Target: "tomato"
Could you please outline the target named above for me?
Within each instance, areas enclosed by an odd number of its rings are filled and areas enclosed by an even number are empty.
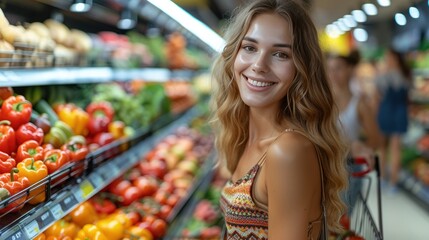
[[[131,182],[127,181],[129,180],[124,180],[123,179],[119,180],[116,180],[110,184],[109,189],[110,192],[117,195],[122,196],[126,189],[127,189],[132,186]]]
[[[160,190],[159,190],[155,193],[154,197],[155,201],[156,201],[160,204],[162,205],[166,205],[168,200],[169,195],[166,191]]]
[[[8,98],[13,95],[14,92],[12,88],[10,87],[0,87],[0,101],[2,100],[6,100]]]
[[[141,197],[150,196],[154,194],[157,190],[157,184],[156,180],[150,177],[146,176],[142,176],[137,178],[133,181],[133,185],[137,187],[141,192]]]
[[[160,208],[160,209],[157,215],[162,219],[165,220],[170,216],[172,209],[172,207],[168,205],[162,205]]]
[[[131,225],[134,225],[141,220],[141,218],[140,214],[135,211],[130,210],[128,211],[124,211],[124,214],[126,214],[126,216],[130,219],[131,223]]]
[[[139,189],[137,187],[133,186],[129,187],[128,187],[121,196],[123,197],[123,201],[121,203],[126,206],[127,206],[133,202],[140,198],[141,194]]]
[[[170,195],[169,195],[167,199],[166,204],[172,207],[173,207],[177,204],[180,199],[178,195],[172,194]]]
[[[150,225],[150,229],[152,233],[155,238],[159,238],[165,235],[167,227],[167,225],[165,221],[161,219],[157,219]]]
[[[166,181],[162,182],[159,186],[159,189],[162,190],[163,190],[171,194],[173,193],[175,189],[174,185],[170,182],[164,182]]]

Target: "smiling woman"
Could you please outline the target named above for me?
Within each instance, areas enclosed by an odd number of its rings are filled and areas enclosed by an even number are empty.
[[[213,66],[213,77],[215,84],[212,101],[213,113],[212,121],[216,134],[216,143],[221,167],[226,167],[232,176],[222,191],[221,205],[226,225],[226,239],[291,239],[295,240],[308,239],[325,239],[328,226],[332,230],[340,229],[338,221],[344,210],[344,205],[338,195],[346,186],[346,172],[344,164],[346,150],[336,125],[337,113],[327,79],[322,55],[315,27],[304,7],[292,0],[255,0],[235,13],[225,34],[226,45]]]

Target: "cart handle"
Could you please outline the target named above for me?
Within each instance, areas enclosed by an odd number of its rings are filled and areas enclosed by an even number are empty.
[[[352,162],[356,165],[364,165],[365,167],[364,169],[360,171],[354,172],[352,174],[353,177],[362,177],[369,173],[372,170],[369,163],[366,158],[362,157],[356,157],[355,159],[354,157],[354,162]]]

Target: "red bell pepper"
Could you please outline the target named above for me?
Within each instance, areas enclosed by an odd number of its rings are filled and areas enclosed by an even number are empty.
[[[86,155],[90,152],[89,151],[88,147],[84,144],[78,142],[70,141],[62,146],[61,149],[62,150],[68,154],[70,161],[79,161],[85,159]]]
[[[41,160],[43,160],[43,156],[44,152],[42,147],[34,140],[30,140],[21,144],[18,148],[17,152],[16,159],[18,163],[23,161],[24,159],[28,158],[32,158],[36,161]]]
[[[8,191],[9,192],[9,196],[13,196],[13,195],[30,186],[29,178],[25,177],[20,177],[17,173],[19,172],[17,168],[13,168],[10,172],[11,173],[4,173],[0,175],[0,189],[4,189]],[[24,204],[23,204],[26,199],[26,196],[23,197],[18,199],[14,201],[9,204],[4,208],[0,208],[0,213],[6,212],[12,209],[13,209],[13,212],[17,211],[22,208]]]
[[[60,168],[64,165],[69,161],[69,157],[67,153],[59,149],[53,149],[45,152],[43,162],[44,162],[48,169],[48,173],[50,174],[54,172]]]
[[[14,159],[7,154],[2,152],[0,152],[0,174],[6,173],[10,173],[10,171],[16,166],[16,162],[15,159]]]
[[[102,132],[107,132],[108,130],[108,126],[113,120],[114,115],[114,111],[113,108],[109,102],[101,101],[103,102],[94,102],[89,104],[86,108],[86,112],[89,114],[90,118],[87,125],[88,130],[90,135],[94,136],[95,135]]]
[[[16,140],[15,133],[14,129],[10,126],[10,121],[4,120],[5,121],[0,121],[0,151],[10,155],[10,154],[16,150]]]
[[[21,125],[18,129],[15,134],[16,136],[16,141],[18,146],[20,145],[26,141],[30,140],[34,140],[40,145],[42,145],[44,134],[43,130],[32,123],[28,121],[28,123]]]
[[[92,140],[92,142],[98,144],[99,146],[103,146],[108,144],[114,141],[115,140],[114,136],[110,133],[106,132],[101,132],[103,133],[98,133]]]
[[[11,125],[14,130],[18,129],[18,127],[30,121],[32,110],[32,106],[31,102],[27,101],[24,96],[20,95],[16,96],[12,96],[8,98],[3,102],[0,115],[0,120],[7,120],[11,122]]]

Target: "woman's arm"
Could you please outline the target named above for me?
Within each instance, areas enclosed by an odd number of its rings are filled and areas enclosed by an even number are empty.
[[[321,184],[318,160],[314,145],[305,137],[298,133],[285,133],[271,147],[268,152],[266,163],[266,185],[268,194],[269,240],[275,240],[279,239],[286,240],[307,240],[307,229],[309,222],[317,219],[321,213]],[[313,228],[320,229],[320,223]]]
[[[374,151],[376,151],[379,146],[380,146],[381,142],[381,137],[377,123],[376,119],[376,115],[374,109],[368,103],[365,98],[360,98],[358,105],[358,114],[360,123],[364,131],[365,139],[366,137],[365,143],[368,147]]]

